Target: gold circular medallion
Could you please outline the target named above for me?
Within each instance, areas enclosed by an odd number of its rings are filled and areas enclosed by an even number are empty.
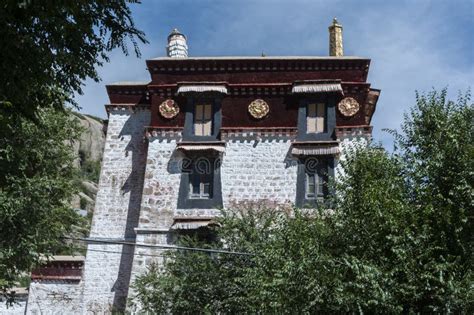
[[[179,112],[179,107],[174,100],[170,99],[167,99],[159,105],[159,111],[161,115],[165,118],[170,119],[176,117]]]
[[[346,97],[339,102],[338,107],[338,108],[342,115],[349,117],[354,115],[359,111],[360,107],[359,103],[354,98],[350,97]]]
[[[260,99],[256,99],[249,104],[248,109],[249,112],[251,116],[257,119],[260,119],[266,116],[269,112],[269,106],[264,100]]]

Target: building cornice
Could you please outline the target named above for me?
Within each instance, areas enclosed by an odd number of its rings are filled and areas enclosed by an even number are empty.
[[[299,56],[292,57],[212,57],[190,58],[163,58],[151,59],[146,61],[147,66],[150,73],[171,72],[215,72],[266,71],[290,71],[294,70],[307,71],[327,71],[356,70],[368,72],[370,64],[370,59],[358,57],[327,57]]]

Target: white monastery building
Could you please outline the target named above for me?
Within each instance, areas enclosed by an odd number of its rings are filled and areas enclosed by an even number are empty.
[[[130,286],[137,274],[143,273],[152,262],[160,263],[162,248],[141,245],[173,245],[174,236],[181,231],[205,227],[223,209],[235,202],[266,200],[315,209],[331,191],[326,183],[334,175],[345,144],[371,137],[371,121],[380,92],[367,82],[370,59],[343,55],[342,28],[335,18],[329,29],[329,56],[237,57],[189,57],[185,35],[174,29],[168,37],[167,56],[145,61],[151,79],[146,82],[119,82],[106,86],[110,101],[106,106],[109,120],[98,191],[86,258],[62,258],[35,272],[30,289],[26,313],[31,314],[99,314],[126,309],[127,299],[132,294]]]

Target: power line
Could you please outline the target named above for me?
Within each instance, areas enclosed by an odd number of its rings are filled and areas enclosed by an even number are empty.
[[[121,241],[106,240],[102,239],[84,238],[62,237],[65,239],[80,241],[88,243],[108,244],[123,245],[127,245],[141,247],[152,248],[169,249],[182,250],[202,252],[224,254],[228,254],[248,256],[253,256],[254,254],[243,252],[238,252],[225,250],[190,247],[179,246],[166,244],[147,244],[131,242]]]
[[[165,257],[165,255],[155,254],[136,253],[126,253],[136,256],[141,256],[158,257]],[[110,253],[122,254],[122,252],[118,251],[101,250],[95,249],[87,249],[87,251],[97,252]]]

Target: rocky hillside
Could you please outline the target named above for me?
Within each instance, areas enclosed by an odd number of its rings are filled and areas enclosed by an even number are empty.
[[[74,115],[78,120],[83,128],[80,141],[75,143],[74,149],[76,157],[76,163],[78,170],[77,184],[80,192],[73,200],[72,205],[75,209],[79,209],[82,215],[90,215],[92,214],[96,196],[100,171],[100,167],[105,141],[105,135],[104,120],[93,116],[74,113]]]

